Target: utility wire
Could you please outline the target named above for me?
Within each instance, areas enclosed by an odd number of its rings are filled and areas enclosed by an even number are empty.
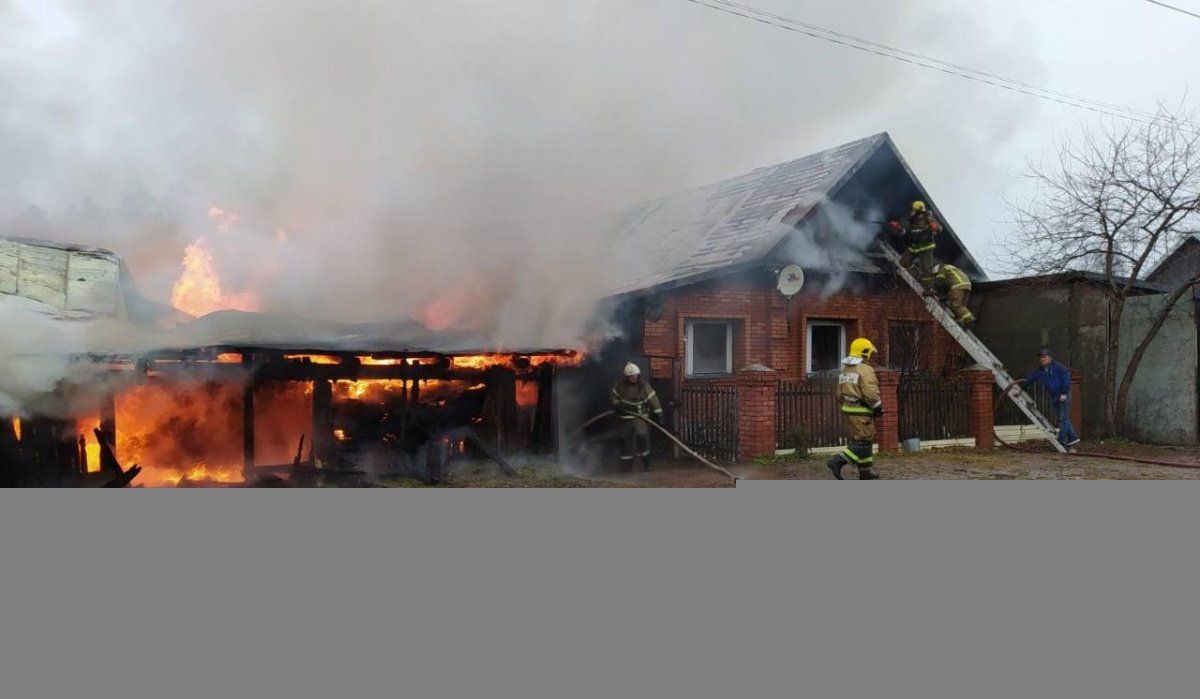
[[[845,41],[869,46],[893,55],[888,57],[897,57],[902,56],[948,68],[969,73],[977,77],[986,78],[1024,89],[1040,92],[1067,100],[1089,104],[1103,109],[1127,112],[1136,117],[1147,119],[1155,119],[1155,113],[1128,108],[1115,104],[1087,98],[1046,88],[1036,85],[1013,80],[990,72],[975,69],[971,67],[854,36],[764,11],[730,0],[708,0],[712,2],[737,8],[778,21],[806,28],[812,31],[829,35]],[[937,66],[922,66],[928,68]]]
[[[884,44],[768,12],[730,0],[686,0],[693,4],[847,47],[899,61],[1030,96],[1105,115],[1146,124],[1150,123],[1157,117],[1153,113],[1113,104],[1010,79],[963,65],[908,51]]]
[[[1194,18],[1200,19],[1200,14],[1195,13],[1157,0],[1146,0],[1146,2],[1193,17]]]

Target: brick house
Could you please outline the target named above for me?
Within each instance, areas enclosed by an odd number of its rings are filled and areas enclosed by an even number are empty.
[[[615,361],[631,356],[649,366],[650,376],[670,407],[680,408],[680,395],[696,386],[741,386],[740,396],[752,394],[755,384],[785,381],[799,386],[836,372],[851,340],[864,335],[879,348],[877,366],[946,377],[970,362],[927,312],[919,298],[899,281],[872,248],[882,219],[906,213],[913,199],[923,199],[945,227],[937,242],[937,259],[952,262],[977,280],[987,278],[900,154],[889,135],[882,133],[705,187],[642,204],[623,216],[615,243],[620,259],[637,261],[618,293],[626,332],[624,344],[607,353]],[[774,409],[742,407],[737,416],[742,457],[773,452],[776,441]],[[806,273],[801,291],[788,299],[777,288],[777,272],[788,264],[798,264]],[[894,389],[895,377],[884,379]]]

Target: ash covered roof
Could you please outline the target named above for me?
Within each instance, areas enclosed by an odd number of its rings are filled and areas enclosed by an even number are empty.
[[[899,154],[887,133],[879,133],[781,164],[760,168],[741,176],[640,204],[617,218],[614,245],[618,259],[626,262],[627,271],[611,291],[616,295],[705,278],[726,269],[761,260],[775,250],[822,201],[833,197],[865,164],[885,148],[887,179],[881,181],[875,172],[868,185],[881,208],[891,207],[896,213],[902,201],[905,213],[911,197],[918,196],[926,200],[945,226],[946,258],[954,260],[976,279],[987,276],[964,247]],[[865,256],[859,271],[879,271]]]

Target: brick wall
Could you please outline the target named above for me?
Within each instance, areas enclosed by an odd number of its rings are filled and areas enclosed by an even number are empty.
[[[644,321],[644,354],[651,356],[651,371],[654,378],[668,379],[672,378],[672,356],[684,367],[686,322],[690,319],[721,319],[734,321],[733,366],[735,371],[750,364],[761,364],[775,370],[782,380],[803,380],[805,376],[808,322],[820,320],[845,322],[847,344],[856,337],[865,336],[872,340],[880,351],[876,365],[887,366],[889,325],[894,322],[921,323],[923,332],[923,368],[937,374],[943,373],[951,353],[962,352],[955,343],[929,315],[921,300],[906,287],[879,292],[841,293],[823,299],[813,295],[794,296],[790,303],[780,295],[768,281],[741,280],[697,284],[665,294],[660,318]]]
[[[774,455],[776,444],[775,421],[777,404],[776,395],[778,384],[777,372],[760,364],[751,364],[737,373],[738,401],[738,439],[739,455],[741,459],[750,459],[761,456]]]
[[[994,378],[991,372],[987,370],[974,370],[967,372],[967,380],[970,387],[969,423],[971,435],[975,440],[976,449],[992,449],[994,445],[994,423],[995,400],[993,390]]]

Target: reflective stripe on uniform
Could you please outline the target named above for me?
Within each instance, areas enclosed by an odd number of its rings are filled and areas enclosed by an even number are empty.
[[[848,458],[857,465],[869,465],[873,463],[873,454],[868,457],[860,457],[851,450],[849,446],[843,449],[842,455]]]
[[[934,250],[936,246],[935,242],[922,245],[908,247],[908,252],[912,254],[919,254]]]
[[[844,414],[855,415],[873,415],[873,409],[864,406],[843,404],[840,409]]]

